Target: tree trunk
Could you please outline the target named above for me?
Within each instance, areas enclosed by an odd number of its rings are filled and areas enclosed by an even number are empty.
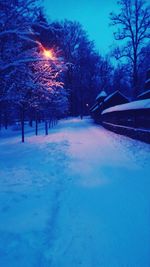
[[[36,131],[35,133],[37,137],[38,133],[38,120],[37,117],[35,122],[36,126],[36,130],[35,128]]]
[[[51,122],[51,126],[53,129],[53,118],[52,116]]]
[[[2,124],[2,120],[1,111],[0,113],[0,131],[1,129]]]
[[[48,135],[48,123],[46,119],[45,122],[45,135]]]
[[[83,119],[84,109],[84,103],[83,94],[83,90],[81,87],[80,98],[80,115],[81,121]]]
[[[0,104],[0,129],[1,131],[2,123],[2,108]]]
[[[24,144],[24,138],[25,140],[24,136],[25,138],[24,125],[24,106],[22,106],[21,111],[21,129],[22,141]]]
[[[138,77],[137,62],[137,53],[135,50],[134,54],[134,58],[133,69],[133,97],[135,100],[138,94]]]
[[[83,118],[83,99],[81,99],[80,114],[81,121]]]
[[[33,125],[33,120],[31,118],[29,121],[29,126],[32,127]]]
[[[4,126],[7,131],[8,128],[8,116],[7,111],[5,111],[4,116]]]

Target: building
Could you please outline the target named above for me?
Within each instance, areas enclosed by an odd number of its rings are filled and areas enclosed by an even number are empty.
[[[106,92],[103,90],[97,95],[96,99],[96,103],[91,107],[90,112],[91,110],[91,115],[95,121],[96,122],[100,121],[98,120],[102,111],[102,105],[104,101],[107,96]]]
[[[105,92],[103,91],[97,96],[95,105],[91,108],[91,114],[95,122],[100,123],[101,121],[101,114],[103,111],[104,110],[110,107],[122,104],[128,103],[129,101],[123,94],[118,91],[116,91],[111,94],[107,96]]]
[[[129,99],[125,96],[119,91],[116,91],[106,97],[104,101],[102,106],[102,110],[104,110],[110,107],[122,104],[129,103]]]
[[[137,97],[137,101],[138,100],[150,99],[150,68],[147,72],[147,75],[145,83],[145,89],[146,91],[141,94]]]

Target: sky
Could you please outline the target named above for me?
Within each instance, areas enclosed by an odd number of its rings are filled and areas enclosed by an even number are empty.
[[[117,0],[44,0],[44,5],[47,16],[50,20],[59,20],[66,19],[79,21],[83,26],[83,27],[87,32],[89,36],[90,40],[94,40],[96,48],[101,54],[106,54],[114,43],[113,33],[114,29],[108,25],[110,24],[109,16],[110,12],[118,10]]]

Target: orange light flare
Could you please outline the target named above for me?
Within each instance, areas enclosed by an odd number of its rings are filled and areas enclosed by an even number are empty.
[[[42,44],[42,43],[37,40],[36,42],[38,45],[40,49],[40,50],[45,58],[55,61],[57,58],[56,58],[54,50],[52,48],[50,49],[45,48]]]
[[[64,64],[63,57],[62,58],[60,49],[58,52],[58,50],[56,51],[52,48],[49,49],[43,46],[42,43],[37,40],[36,43],[38,44],[40,51],[44,58],[46,58],[48,61],[48,59],[55,62],[56,65],[57,63],[57,66],[62,65]]]
[[[55,58],[54,53],[52,49],[48,50],[49,49],[43,49],[43,53],[44,55],[47,59],[56,60],[56,56]]]

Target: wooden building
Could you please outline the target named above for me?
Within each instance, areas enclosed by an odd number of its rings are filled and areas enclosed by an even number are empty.
[[[129,101],[123,94],[118,91],[116,91],[113,93],[107,96],[105,92],[106,91],[103,91],[97,96],[95,105],[91,108],[91,114],[96,123],[101,123],[101,114],[103,111],[104,110],[110,107],[121,104],[128,103]]]
[[[147,75],[145,83],[145,92],[144,92],[137,97],[137,101],[138,100],[150,99],[150,68],[147,72]]]
[[[145,85],[145,89],[147,90],[150,90],[150,69],[148,69],[147,74]]]
[[[105,100],[104,100],[102,109],[104,110],[110,107],[122,104],[128,103],[129,101],[130,100],[119,91],[116,91],[114,92],[105,98]]]
[[[91,110],[91,115],[92,117],[95,121],[96,122],[98,123],[99,121],[100,115],[102,111],[102,105],[104,101],[107,96],[106,92],[103,90],[97,95],[96,99],[96,103],[91,107],[90,112]]]
[[[106,92],[103,90],[97,95],[96,100],[96,101],[99,105],[100,104],[104,101],[107,96]]]

